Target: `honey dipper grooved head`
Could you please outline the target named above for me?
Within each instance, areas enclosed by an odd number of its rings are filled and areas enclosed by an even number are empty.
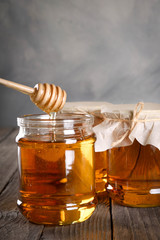
[[[33,103],[43,111],[47,113],[56,112],[62,109],[66,101],[67,95],[65,91],[63,90],[58,86],[56,86],[53,84],[43,83],[45,84],[40,83],[36,85],[35,85],[33,94],[30,95],[30,97]]]

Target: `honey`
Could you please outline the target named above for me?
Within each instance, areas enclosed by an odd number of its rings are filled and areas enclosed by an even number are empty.
[[[67,103],[63,110],[81,111],[93,114],[94,120],[93,130],[96,136],[95,149],[95,172],[96,192],[99,200],[106,194],[104,188],[112,199],[125,206],[142,207],[160,206],[160,124],[160,104],[139,102],[136,104],[117,104],[117,105],[105,102],[75,102],[73,103]]]
[[[70,130],[70,136],[60,141],[61,135],[63,131],[58,132],[48,131],[48,134],[44,134],[45,130],[44,128],[41,134],[37,134],[37,129],[35,134],[27,135],[24,137],[20,137],[21,133],[17,139],[20,179],[20,184],[19,197],[17,201],[18,206],[23,215],[27,217],[29,221],[40,224],[64,225],[83,221],[90,217],[94,210],[96,205],[95,194],[94,163],[94,145],[95,139],[93,134],[82,134],[76,133]]]
[[[106,191],[107,175],[107,166],[108,162],[107,157],[107,151],[102,151],[104,152],[95,152],[95,187],[97,195],[99,202],[107,202],[108,200],[108,195]]]
[[[106,187],[110,197],[118,203],[122,205],[137,207],[149,207],[160,206],[160,151],[155,147],[151,145],[142,146],[139,142],[135,140],[133,144],[129,146],[121,147],[114,148],[107,151],[108,155],[107,183]]]
[[[107,174],[107,166],[108,162],[107,157],[107,151],[99,151],[101,152],[96,152],[94,153],[95,157],[95,188],[97,196],[98,202],[101,203],[107,203],[109,202],[108,193],[106,192]],[[99,114],[98,116],[97,113],[94,117],[94,123],[93,127],[103,122],[104,119],[103,119],[102,115]]]

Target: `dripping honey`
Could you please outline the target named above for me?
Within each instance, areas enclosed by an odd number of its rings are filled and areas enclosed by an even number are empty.
[[[50,224],[61,225],[84,221],[91,215],[95,208],[94,195],[95,197],[94,186],[94,163],[93,159],[94,149],[93,145],[95,140],[94,137],[88,137],[82,140],[77,140],[73,143],[44,141],[42,139],[34,141],[26,138],[22,138],[18,141],[19,155],[20,179],[20,193],[17,203],[21,211],[31,222],[43,224]],[[49,137],[44,135],[43,138],[47,139]]]
[[[115,148],[108,150],[108,168],[107,170],[108,174],[107,181],[107,189],[109,196],[119,203],[123,205],[133,206],[138,207],[143,207],[160,206],[160,151],[155,147],[151,145],[143,146],[137,141],[135,140],[131,146],[121,147]]]

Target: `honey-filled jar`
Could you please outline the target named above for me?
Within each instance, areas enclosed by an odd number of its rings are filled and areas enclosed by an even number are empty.
[[[105,202],[103,203],[109,203],[109,201],[108,194],[106,190],[107,176],[107,170],[108,158],[107,151],[102,149],[101,151],[101,148],[97,150],[98,149],[94,148],[95,169],[95,187],[97,198],[99,203]],[[95,127],[96,126],[97,126],[103,122],[104,121],[104,117],[102,113],[101,114],[101,109],[107,104],[104,102],[67,102],[64,107],[62,111],[65,112],[73,111],[71,112],[90,114],[94,117],[93,132]]]
[[[92,129],[93,121],[93,117],[87,114],[57,113],[55,118],[50,118],[49,115],[28,115],[18,118],[19,133],[16,139],[18,147],[18,161],[20,180],[19,196],[17,202],[17,204],[22,214],[30,221],[39,224],[43,224],[64,225],[78,222],[82,222],[91,216],[96,207],[95,190],[94,163],[94,147],[95,137]]]
[[[139,103],[136,105],[117,105],[107,104],[102,110],[105,119],[95,130],[99,148],[102,146],[102,150],[106,150],[107,154],[107,180],[106,189],[110,197],[118,203],[125,206],[140,207],[151,207],[160,206],[160,104]]]

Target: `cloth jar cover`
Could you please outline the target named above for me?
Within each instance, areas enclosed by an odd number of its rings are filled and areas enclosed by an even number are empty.
[[[100,152],[116,147],[128,146],[132,144],[135,139],[142,145],[150,144],[156,147],[160,150],[160,104],[150,103],[144,103],[140,102],[136,104],[119,104],[117,105],[105,102],[67,102],[62,111],[64,112],[69,111],[88,113],[95,115],[95,123],[93,129],[96,135],[95,151]]]

